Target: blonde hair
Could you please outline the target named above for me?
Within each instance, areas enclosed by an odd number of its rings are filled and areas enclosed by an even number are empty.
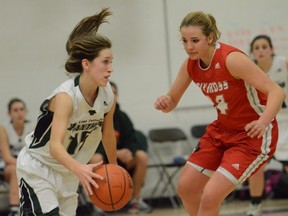
[[[201,11],[197,11],[195,12],[191,12],[186,15],[183,19],[180,25],[180,30],[182,27],[193,26],[198,26],[202,28],[202,31],[204,35],[208,37],[212,32],[213,36],[213,41],[214,43],[220,38],[221,34],[217,27],[215,18],[210,14],[207,14]]]

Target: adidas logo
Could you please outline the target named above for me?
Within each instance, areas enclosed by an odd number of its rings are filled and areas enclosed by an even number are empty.
[[[218,63],[215,64],[215,69],[220,69],[220,64]]]
[[[233,167],[237,170],[239,170],[240,165],[238,164],[232,164],[232,168]]]

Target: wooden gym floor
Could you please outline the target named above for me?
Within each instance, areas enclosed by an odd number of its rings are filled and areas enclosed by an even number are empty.
[[[263,216],[288,216],[288,199],[275,200],[273,199],[263,200]],[[247,201],[243,201],[236,200],[226,203],[224,203],[221,209],[220,215],[223,216],[245,216],[245,212],[249,204],[249,202]],[[148,214],[143,213],[135,214],[135,216],[188,216],[188,215],[184,208],[161,207],[159,208],[155,207],[152,213]],[[106,215],[109,216],[129,216],[134,214],[120,213],[110,213]],[[94,213],[96,214],[88,215],[91,216],[99,216],[99,214]]]

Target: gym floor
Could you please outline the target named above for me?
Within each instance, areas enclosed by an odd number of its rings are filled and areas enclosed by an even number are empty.
[[[275,200],[269,199],[263,201],[263,216],[287,216],[288,214],[288,199]],[[249,204],[249,202],[247,201],[243,201],[235,200],[230,202],[224,203],[221,209],[220,215],[223,216],[245,216],[245,212]],[[164,206],[161,207],[155,207],[152,213],[148,214],[142,213],[136,215],[139,216],[176,216],[174,215],[181,216],[189,216],[183,207],[175,208],[173,208],[169,206],[164,207]],[[120,213],[105,213],[105,215],[110,216],[127,216],[132,215],[134,214]],[[102,216],[102,214],[94,213],[87,215],[77,215],[80,216]]]

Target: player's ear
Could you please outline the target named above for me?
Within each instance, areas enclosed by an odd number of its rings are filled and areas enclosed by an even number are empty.
[[[90,63],[89,60],[85,59],[82,59],[82,62],[81,60],[83,71],[87,70],[86,71],[90,68],[89,67]]]
[[[214,37],[213,33],[210,33],[207,38],[208,44],[212,44],[214,39]]]

